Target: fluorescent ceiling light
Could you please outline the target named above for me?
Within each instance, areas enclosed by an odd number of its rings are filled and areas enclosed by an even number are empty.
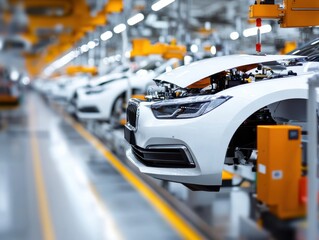
[[[254,28],[245,29],[243,32],[243,36],[246,37],[257,35],[257,29],[259,28],[255,27],[252,27]],[[260,27],[260,30],[261,34],[271,32],[272,28],[270,25],[264,25]]]
[[[161,0],[157,2],[152,5],[151,7],[153,11],[158,11],[163,8],[174,2],[176,0]]]
[[[126,51],[125,53],[125,57],[128,58],[130,58],[131,54],[131,51]]]
[[[24,76],[21,80],[24,85],[28,85],[30,82],[30,78],[28,76]]]
[[[198,46],[194,44],[193,43],[190,47],[191,52],[193,53],[197,53],[198,51]]]
[[[85,44],[83,44],[80,48],[82,53],[87,52],[89,49],[87,45]]]
[[[89,41],[87,45],[89,49],[91,49],[95,48],[96,45],[94,41]]]
[[[132,26],[142,21],[143,19],[144,21],[144,15],[141,13],[139,13],[133,16],[127,20],[128,25]]]
[[[126,30],[126,25],[122,23],[118,25],[113,28],[113,31],[118,34],[119,33],[120,33]]]
[[[230,33],[230,39],[233,40],[237,40],[239,37],[239,33],[235,31],[235,32]]]
[[[12,81],[17,81],[19,77],[19,72],[16,70],[12,70],[10,74],[10,77]]]
[[[107,31],[103,33],[102,33],[100,37],[102,39],[100,40],[106,41],[111,38],[112,38],[113,34],[111,31]]]

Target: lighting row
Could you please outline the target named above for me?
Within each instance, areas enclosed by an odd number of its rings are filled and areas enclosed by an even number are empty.
[[[249,28],[244,30],[243,32],[243,36],[246,37],[254,36],[257,35],[257,27],[252,27],[254,28]],[[271,32],[272,28],[271,25],[264,25],[260,27],[260,30],[261,34],[267,33]],[[234,32],[230,33],[230,39],[233,40],[237,40],[239,37],[239,33],[237,32]]]
[[[142,13],[138,13],[127,20],[127,24],[131,26],[132,26],[144,20],[144,16]],[[98,46],[99,42],[100,41],[96,40],[94,41],[90,41],[86,44],[83,44],[80,48],[81,52],[83,53],[88,51]],[[100,38],[102,41],[106,41],[113,37],[113,32],[111,31],[106,31],[100,35]],[[124,23],[120,23],[122,24],[119,24],[113,28],[114,33],[118,34],[126,30],[126,26]]]
[[[119,24],[113,28],[113,31],[108,31],[105,32],[100,35],[100,39],[103,41],[106,41],[113,37],[113,33],[114,31],[114,33],[118,34],[126,30],[126,26],[124,23],[120,23],[122,24]],[[153,4],[151,7],[153,11],[158,11],[163,8],[174,2],[176,0],[160,0]],[[127,25],[132,26],[144,20],[144,16],[142,13],[138,13],[127,20]],[[92,49],[98,46],[98,41],[90,41],[86,44],[82,45],[80,49],[82,53],[85,52],[89,51],[89,49]]]

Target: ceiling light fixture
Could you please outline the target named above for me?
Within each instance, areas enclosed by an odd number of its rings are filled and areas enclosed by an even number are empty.
[[[102,41],[106,41],[110,39],[111,37],[112,39],[113,33],[111,31],[107,31],[103,33],[102,33],[100,37]]]
[[[124,23],[120,23],[122,24],[119,24],[113,28],[113,31],[118,34],[119,33],[120,33],[126,30],[126,25]]]
[[[85,44],[83,44],[80,48],[82,53],[84,53],[88,51],[89,49],[87,45]]]
[[[87,45],[89,49],[93,49],[97,46],[96,45],[94,41],[89,41],[87,44]]]
[[[161,0],[157,2],[152,5],[151,8],[154,11],[158,11],[163,8],[174,2],[176,0]]]
[[[235,31],[233,32],[231,32],[230,35],[230,39],[233,40],[237,40],[239,37],[239,33]]]
[[[132,26],[142,21],[143,19],[144,21],[144,15],[141,13],[139,13],[133,16],[127,20],[128,25]]]
[[[190,47],[191,52],[193,53],[197,53],[198,51],[198,46],[196,44],[192,44]]]

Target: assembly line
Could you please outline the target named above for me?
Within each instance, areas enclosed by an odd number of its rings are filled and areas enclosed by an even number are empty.
[[[310,0],[231,0],[227,1],[193,0],[21,0],[2,0],[0,4],[0,190],[0,240],[25,240],[180,239],[302,239],[313,240],[318,238],[318,114],[319,62],[319,2]]]

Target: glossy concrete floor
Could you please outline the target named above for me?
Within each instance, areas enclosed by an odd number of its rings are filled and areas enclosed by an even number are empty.
[[[137,191],[127,179],[130,175],[124,177],[107,161],[104,156],[75,130],[72,125],[45,104],[39,96],[34,93],[29,93],[25,98],[21,108],[9,111],[0,111],[0,240],[50,240],[57,239],[66,240],[75,239],[79,240],[120,239],[164,239],[201,238],[195,230],[189,233],[187,224],[171,213],[167,211],[157,196],[146,196],[150,192]],[[172,219],[168,218],[172,214]]]

